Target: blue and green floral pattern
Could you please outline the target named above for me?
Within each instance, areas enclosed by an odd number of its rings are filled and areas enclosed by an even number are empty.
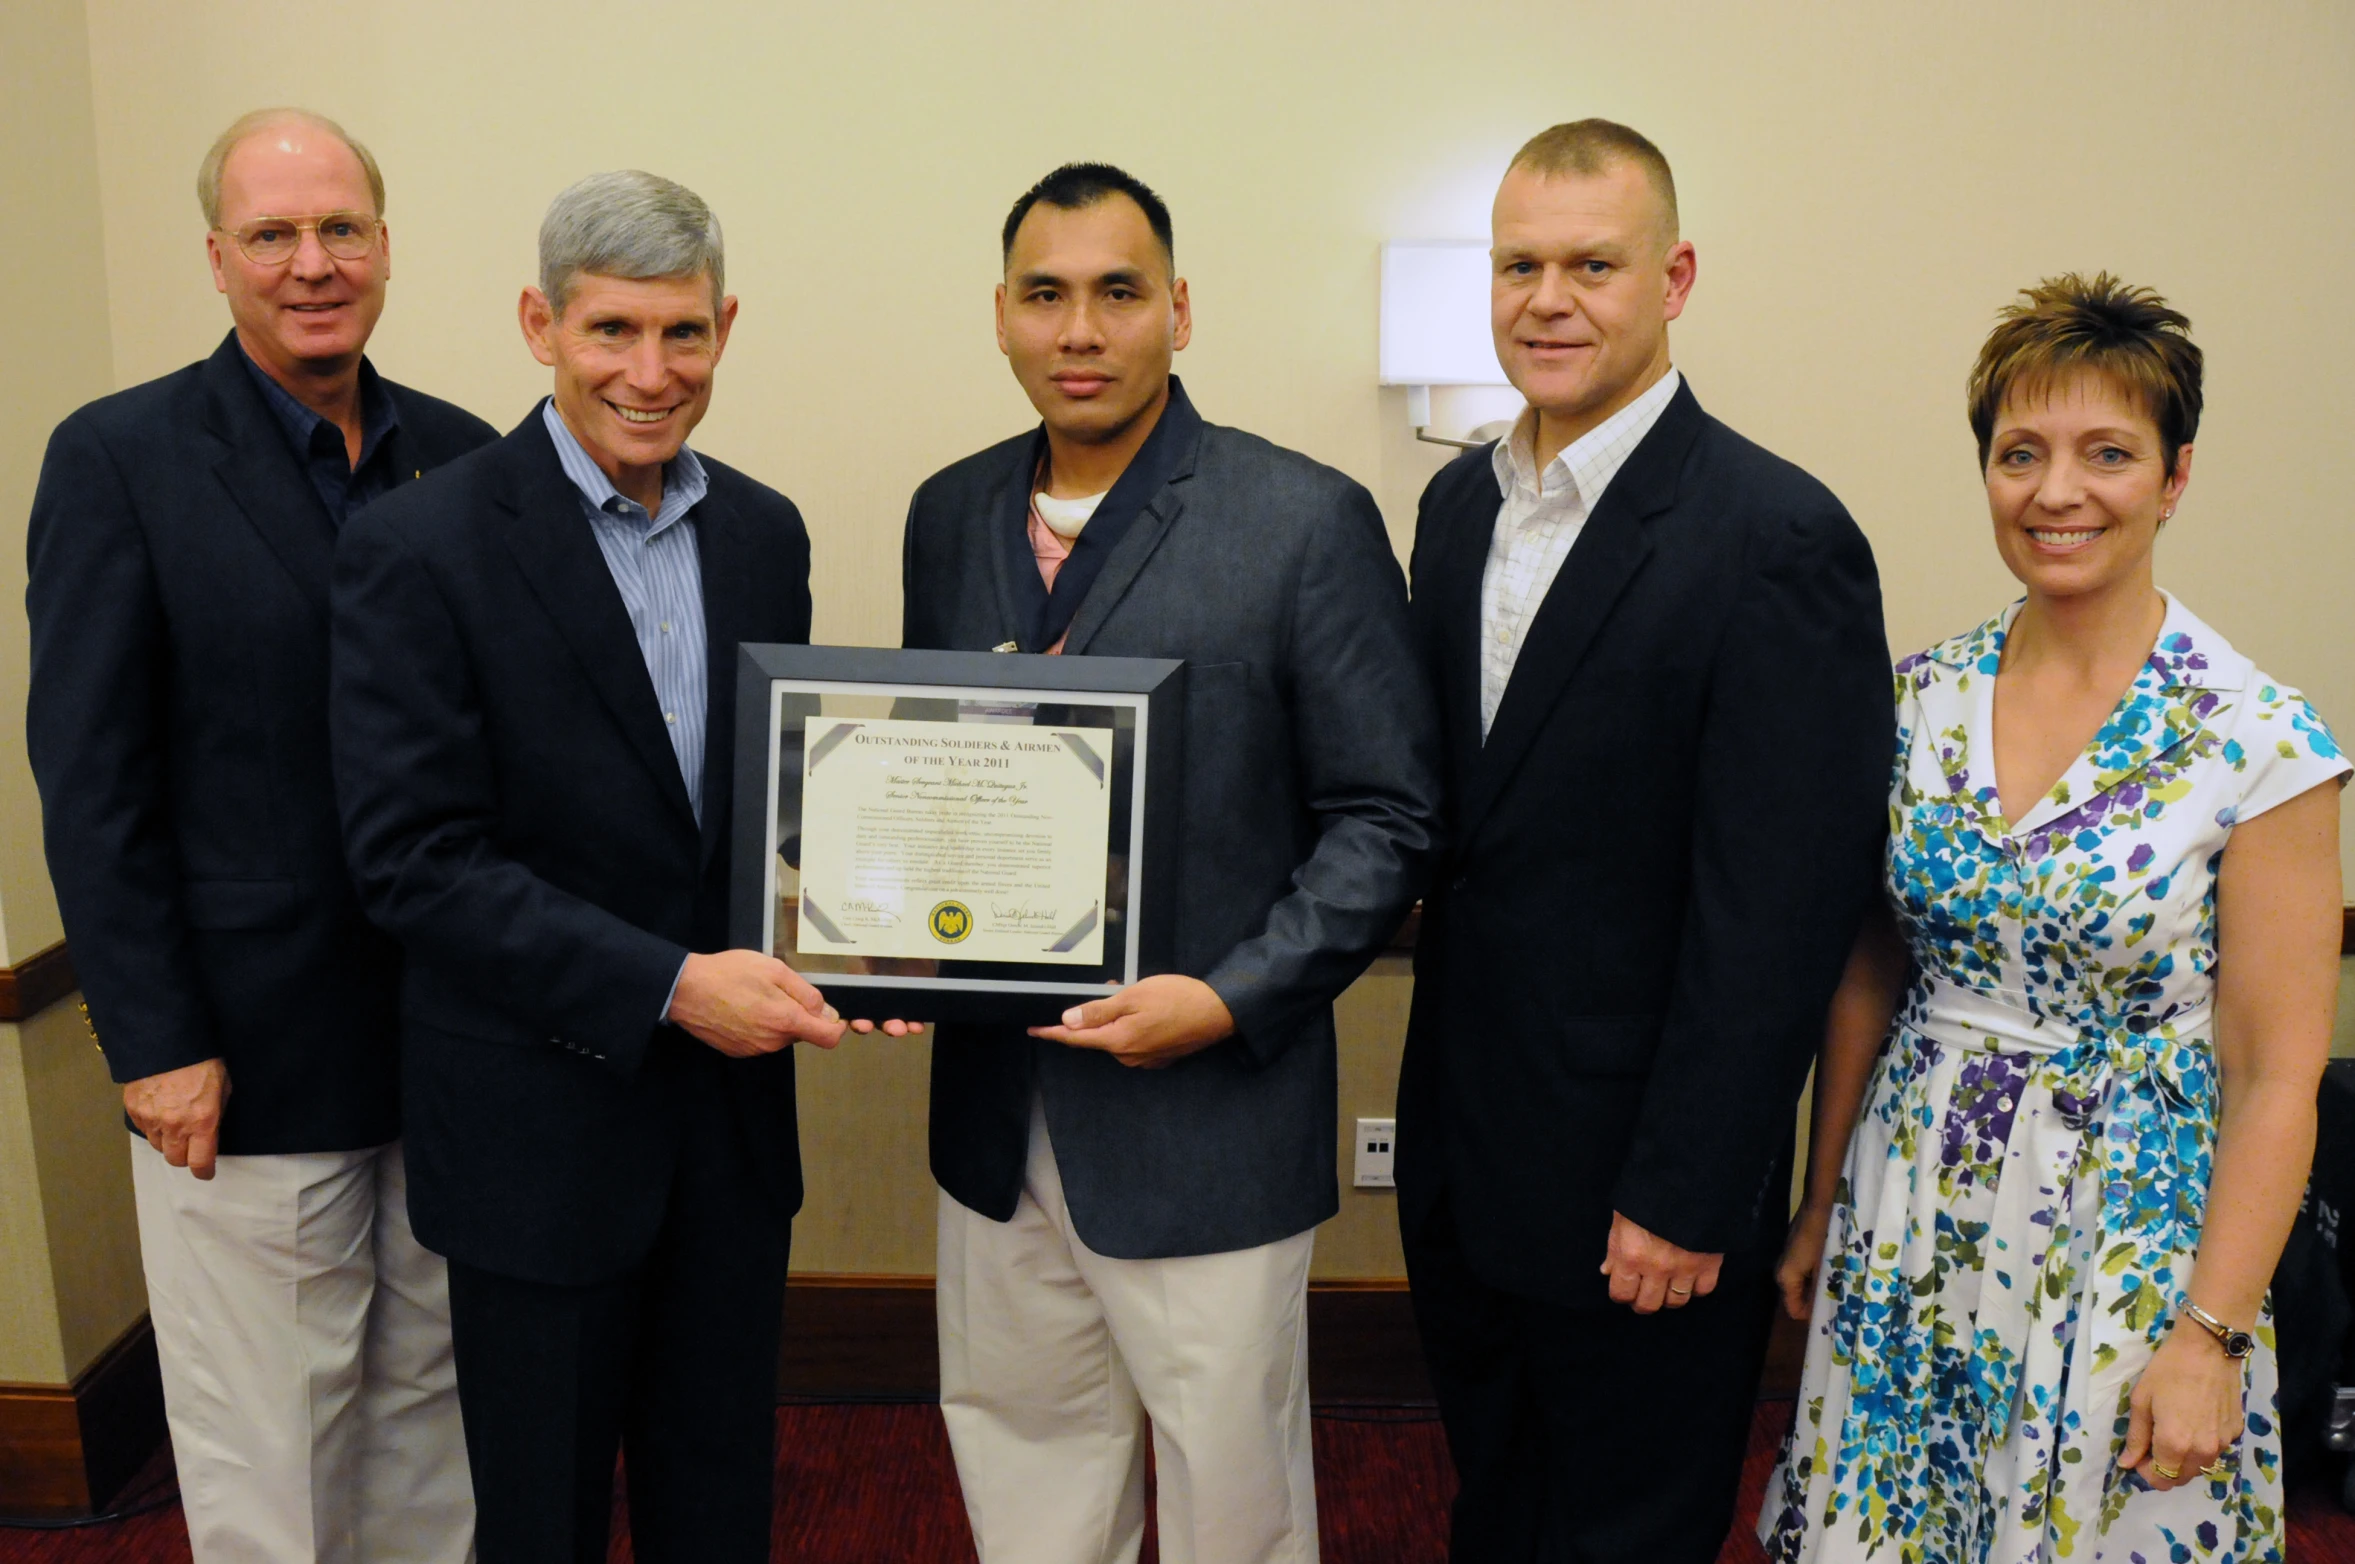
[[[2205,1211],[2220,1089],[2212,1036],[2216,877],[2233,825],[2350,770],[2320,718],[2171,598],[2154,650],[2103,728],[2059,782],[2016,823],[2003,817],[1991,752],[1994,679],[2015,605],[1985,625],[1898,664],[1899,733],[1884,886],[1912,956],[1913,978],[1869,1085],[1829,1229],[1798,1413],[1758,1524],[1770,1559],[1982,1564],[2079,1559],[2118,1564],[2254,1564],[2283,1557],[2272,1322],[2262,1319],[2249,1372],[2246,1427],[2222,1477],[2160,1493],[2117,1467],[2134,1383],[2181,1306]]]

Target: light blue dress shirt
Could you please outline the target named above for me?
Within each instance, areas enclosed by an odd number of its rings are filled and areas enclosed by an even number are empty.
[[[550,400],[542,404],[543,418],[562,469],[579,492],[583,512],[625,606],[650,677],[698,824],[701,820],[708,675],[708,663],[698,541],[690,512],[708,493],[709,477],[693,452],[684,446],[664,470],[663,494],[656,514],[621,495],[565,424]],[[678,975],[657,1019],[667,1016]]]
[[[567,427],[550,400],[541,409],[562,468],[579,491],[585,515],[624,604],[659,703],[696,819],[700,824],[708,681],[707,652],[697,535],[690,512],[708,493],[709,477],[693,452],[685,446],[665,469],[660,509],[653,515],[620,493]]]

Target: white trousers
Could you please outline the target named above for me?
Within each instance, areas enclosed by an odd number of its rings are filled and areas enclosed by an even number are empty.
[[[130,1140],[141,1245],[173,1449],[196,1564],[465,1564],[473,1559],[474,1508],[452,1361],[445,1263],[416,1242],[407,1219],[404,1160],[398,1144],[356,1152],[220,1157],[214,1179],[200,1182],[136,1136]]]
[[[937,1290],[943,1412],[981,1564],[1135,1564],[1143,1537],[1145,1429],[1151,1426],[1161,1557],[1167,1564],[1312,1564],[1318,1555],[1307,1371],[1306,1284],[1314,1230],[1251,1250],[1176,1259],[1116,1260],[1091,1252],[1073,1230],[1042,1111],[1034,1106],[1024,1191],[1010,1223],[991,1222],[943,1193],[939,1205]]]

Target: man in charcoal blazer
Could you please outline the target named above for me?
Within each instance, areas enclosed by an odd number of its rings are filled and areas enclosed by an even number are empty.
[[[532,351],[555,369],[555,393],[505,439],[393,499],[343,539],[335,571],[334,753],[348,848],[365,905],[404,945],[404,1080],[417,1234],[449,1259],[453,1330],[484,1564],[580,1564],[605,1558],[616,1448],[626,1451],[634,1545],[647,1561],[750,1564],[769,1558],[776,1360],[790,1225],[801,1199],[791,1042],[841,1036],[813,989],[768,955],[726,948],[736,644],[807,640],[809,539],[790,500],[684,445],[706,407],[737,300],[723,294],[719,225],[693,192],[647,173],[593,175],[558,195],[541,227],[541,286],[525,290],[520,315]]]
[[[1370,495],[1338,472],[1200,416],[1168,369],[1190,326],[1163,203],[1134,178],[1100,164],[1052,173],[1018,202],[1007,222],[999,339],[1044,425],[949,467],[918,490],[906,525],[906,646],[1185,659],[1184,780],[1176,892],[1176,969],[1068,1012],[1058,1028],[944,1027],[933,1051],[931,1163],[940,1185],[939,1294],[944,1412],[982,1559],[1081,1564],[1132,1557],[1141,1531],[1146,1428],[1157,1456],[1162,1556],[1176,1561],[1313,1560],[1317,1541],[1307,1417],[1305,1291],[1312,1228],[1337,1209],[1334,998],[1385,944],[1420,888],[1437,806],[1432,708],[1409,639],[1401,578]]]
[[[92,1027],[125,1098],[143,1270],[195,1559],[465,1561],[474,1524],[452,1375],[444,1266],[412,1237],[405,1209],[395,1005],[399,951],[364,919],[341,854],[328,741],[328,574],[338,533],[364,505],[496,437],[471,413],[378,376],[363,353],[384,304],[391,263],[380,171],[365,149],[319,116],[279,109],[241,117],[216,140],[197,176],[216,286],[227,296],[234,328],[206,360],[85,406],[58,426],[42,466],[28,537],[32,663],[26,727],[50,869]]]
[[[1894,728],[1877,581],[1866,540],[1824,486],[1708,417],[1669,360],[1667,330],[1692,285],[1693,249],[1677,237],[1673,181],[1658,149],[1625,126],[1584,120],[1539,135],[1517,157],[1496,199],[1491,311],[1501,361],[1530,404],[1507,441],[1468,452],[1433,478],[1422,504],[1412,568],[1417,623],[1439,692],[1448,744],[1448,850],[1426,905],[1399,1106],[1400,1218],[1418,1320],[1460,1481],[1452,1559],[1703,1564],[1725,1539],[1770,1318],[1771,1265],[1786,1220],[1794,1104],[1872,881]]]

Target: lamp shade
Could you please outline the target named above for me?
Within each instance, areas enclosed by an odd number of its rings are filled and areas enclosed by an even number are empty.
[[[1507,383],[1494,352],[1489,320],[1489,251],[1484,242],[1394,241],[1385,244],[1382,257],[1379,353],[1379,379],[1383,385],[1436,386],[1466,385],[1495,386]]]

